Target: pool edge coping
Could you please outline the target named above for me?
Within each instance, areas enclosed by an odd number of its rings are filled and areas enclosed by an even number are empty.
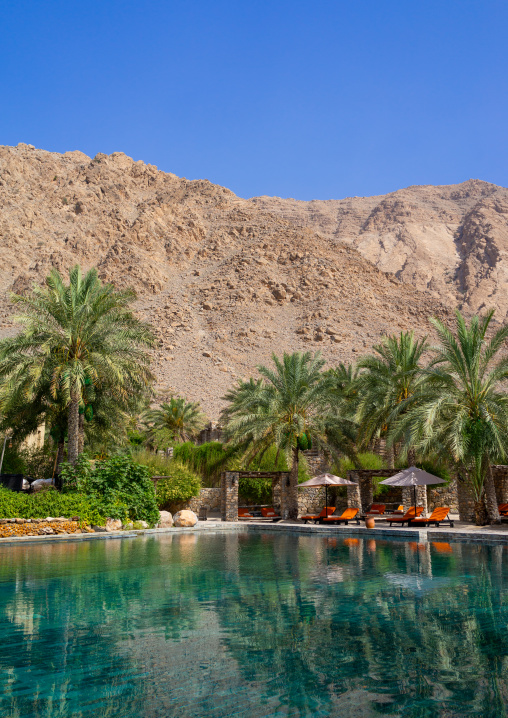
[[[251,532],[266,531],[338,537],[340,536],[385,539],[401,538],[407,541],[417,541],[421,543],[436,541],[454,541],[481,544],[508,544],[508,533],[492,531],[473,531],[442,528],[429,529],[401,528],[383,528],[379,527],[371,529],[361,526],[324,526],[308,524],[297,524],[257,522],[233,522],[212,521],[208,522],[199,522],[193,527],[178,527],[107,532],[67,534],[32,536],[16,536],[0,538],[0,547],[24,544],[52,543],[118,539],[173,534],[216,532],[246,531]]]

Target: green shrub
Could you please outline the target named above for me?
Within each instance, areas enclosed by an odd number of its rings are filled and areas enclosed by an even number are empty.
[[[87,453],[81,453],[74,466],[64,461],[60,467],[60,478],[62,482],[62,493],[79,491],[80,487],[86,485],[87,480],[93,471],[95,463],[90,461]]]
[[[201,478],[186,466],[173,461],[168,471],[168,477],[158,481],[157,487],[156,498],[159,508],[163,509],[173,504],[187,501],[193,497],[198,495],[202,485]]]
[[[117,456],[101,461],[91,462],[82,454],[74,468],[66,464],[62,465],[61,473],[65,485],[94,498],[108,506],[110,511],[109,516],[123,519],[128,517],[134,520],[144,520],[153,525],[158,521],[159,517],[154,488],[148,468],[134,462],[130,456]]]
[[[82,493],[71,493],[63,494],[52,488],[45,489],[33,494],[16,493],[0,486],[0,518],[35,518],[58,517],[63,516],[69,519],[78,515],[83,523],[91,524],[104,525],[107,517],[118,518],[124,520],[127,516],[127,507],[119,503],[112,504],[93,496],[87,496]]]
[[[153,526],[159,519],[159,514],[155,497],[155,493],[149,470],[145,466],[135,463],[129,456],[116,456],[104,461],[97,461],[94,469],[84,483],[84,489],[88,493],[103,497],[109,503],[121,503],[127,505],[129,517],[134,520],[144,520]]]

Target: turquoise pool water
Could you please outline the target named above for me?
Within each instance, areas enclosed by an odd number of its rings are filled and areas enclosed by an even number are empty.
[[[0,556],[0,715],[12,717],[191,717],[338,716],[342,718],[372,716],[428,717],[505,716],[508,697],[508,552],[505,547],[332,538],[268,532],[258,533],[177,534],[118,540],[1,547]]]

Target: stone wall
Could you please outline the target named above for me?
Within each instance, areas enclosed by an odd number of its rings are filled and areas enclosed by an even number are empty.
[[[173,514],[184,509],[189,509],[193,511],[197,514],[201,506],[206,506],[211,511],[220,512],[220,499],[221,491],[220,486],[216,488],[202,488],[197,496],[193,497],[188,501],[184,502],[176,502],[168,506],[169,511]]]
[[[504,503],[508,503],[508,466],[504,465],[493,465],[492,470],[495,486],[498,504]]]
[[[298,494],[299,515],[303,515],[319,513],[325,505],[326,496],[325,487],[309,487],[299,489]],[[341,510],[347,508],[347,501],[346,497],[338,497],[332,500],[332,493],[330,489],[328,491],[328,505],[335,505],[336,508]]]
[[[427,516],[429,510],[427,496],[427,486],[417,486],[415,487],[402,487],[402,500],[403,510],[406,511],[412,506],[414,506],[415,496],[416,495],[417,506],[423,507],[423,516]]]
[[[184,509],[189,509],[198,514],[200,507],[206,506],[210,512],[221,512],[221,487],[215,488],[202,488],[197,496],[186,502],[175,503],[168,507],[172,514]],[[319,513],[325,504],[325,487],[308,487],[299,489],[298,493],[299,515],[304,515],[310,513]],[[328,495],[328,505],[335,505],[337,511],[341,511],[353,504],[348,502],[347,497],[338,497],[332,500],[333,492],[329,488]],[[273,500],[272,504],[278,513],[281,509],[281,486],[278,479],[273,480]],[[351,487],[348,491],[357,491],[355,487]],[[353,502],[356,507],[358,502]]]
[[[455,478],[446,486],[442,486],[438,485],[434,486],[429,486],[427,490],[428,502],[428,508],[431,513],[437,506],[449,506],[452,513],[456,514],[459,513],[459,504],[457,486],[457,482]]]
[[[216,488],[202,488],[198,496],[192,498],[189,502],[189,508],[196,513],[198,513],[200,507],[205,506],[211,511],[219,511],[221,504],[221,491],[220,486]]]

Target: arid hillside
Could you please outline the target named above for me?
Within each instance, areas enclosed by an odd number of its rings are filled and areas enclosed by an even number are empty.
[[[311,228],[328,239],[352,246],[381,270],[394,273],[400,280],[450,304],[474,311],[495,307],[498,311],[497,320],[506,320],[508,312],[508,189],[477,180],[470,180],[459,185],[441,186],[415,186],[378,197],[356,197],[338,200],[308,202],[268,197],[255,198],[251,202],[264,211],[273,212],[301,226]]]
[[[245,200],[205,180],[187,181],[119,153],[90,158],[79,152],[56,154],[23,145],[0,148],[0,335],[16,331],[10,317],[9,291],[22,291],[45,276],[52,266],[65,270],[77,261],[84,267],[98,266],[101,277],[120,286],[132,286],[139,292],[137,311],[153,323],[160,343],[153,355],[160,397],[174,390],[202,403],[211,418],[217,418],[224,392],[237,378],[250,375],[258,363],[267,361],[272,352],[320,349],[330,364],[359,356],[384,334],[412,327],[420,334],[429,333],[428,316],[448,316],[459,296],[458,289],[483,267],[495,292],[500,292],[501,263],[492,247],[501,243],[507,191],[476,181],[453,188],[411,188],[384,198],[353,199],[335,203],[302,203],[264,198]],[[422,250],[435,279],[425,275],[427,264],[414,262],[408,250],[402,267],[385,257],[375,238],[405,237],[409,226],[430,240]],[[453,258],[454,274],[446,273],[448,251],[437,228],[452,248],[474,245],[463,262]],[[432,264],[430,236],[435,238],[436,256]],[[460,226],[462,240],[452,239]],[[482,263],[480,249],[492,264]],[[492,215],[484,232],[483,218]],[[412,212],[410,223],[402,208]]]

